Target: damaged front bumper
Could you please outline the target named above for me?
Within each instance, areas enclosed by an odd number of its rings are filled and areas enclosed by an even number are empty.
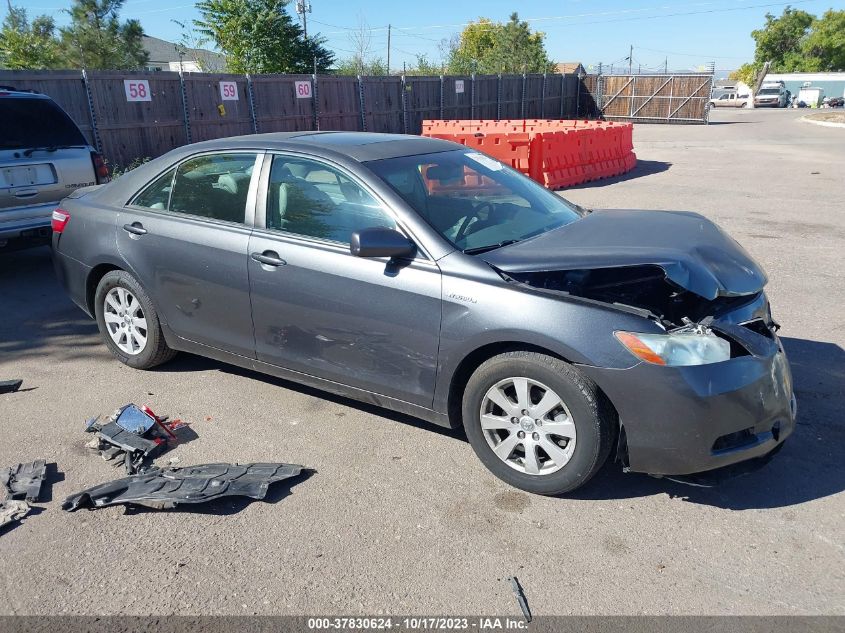
[[[622,431],[620,435],[620,456],[631,471],[660,475],[684,475],[711,470],[763,456],[778,448],[795,428],[796,405],[789,365],[778,337],[772,332],[770,339],[759,335],[753,352],[715,364],[681,367],[666,367],[643,363],[628,369],[613,369],[585,366],[581,367],[603,390],[617,410]]]

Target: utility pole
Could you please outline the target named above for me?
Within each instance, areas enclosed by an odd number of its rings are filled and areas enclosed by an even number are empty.
[[[628,58],[629,64],[628,74],[630,75],[632,72],[632,67],[633,49],[633,45],[630,45],[629,56]]]
[[[664,66],[664,74],[668,74],[668,55],[665,59]]]
[[[387,45],[387,75],[389,76],[391,71],[390,70],[391,43],[391,26],[392,25],[388,24]]]
[[[303,27],[303,34],[305,39],[307,40],[307,13],[310,13],[312,9],[309,0],[297,0],[295,7],[296,12],[300,17],[302,21]]]

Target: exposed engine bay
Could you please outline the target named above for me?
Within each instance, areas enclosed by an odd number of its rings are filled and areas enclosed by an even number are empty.
[[[754,299],[758,295],[722,296],[709,300],[676,285],[667,279],[665,271],[658,265],[636,265],[604,268],[523,272],[499,272],[507,279],[543,290],[565,293],[569,295],[646,313],[667,329],[671,329],[701,322],[709,317],[714,319]]]

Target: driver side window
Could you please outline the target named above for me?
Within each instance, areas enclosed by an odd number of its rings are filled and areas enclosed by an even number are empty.
[[[369,193],[341,172],[328,165],[315,161],[292,156],[274,155],[268,185],[266,220],[267,228],[294,234],[348,244],[352,233],[366,228],[377,227],[396,228],[395,222]]]

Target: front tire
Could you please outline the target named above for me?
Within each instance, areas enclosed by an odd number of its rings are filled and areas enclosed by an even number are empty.
[[[604,463],[609,455],[616,431],[615,412],[595,384],[569,364],[557,358],[529,351],[513,351],[496,356],[483,363],[473,374],[466,385],[462,406],[463,424],[470,443],[482,463],[496,476],[510,485],[535,494],[556,495],[572,491],[586,483]]]
[[[176,352],[170,349],[165,342],[156,311],[149,297],[140,285],[128,272],[116,270],[105,274],[98,284],[95,296],[95,314],[99,330],[109,350],[118,360],[131,367],[138,369],[149,369],[168,361],[175,356]]]

